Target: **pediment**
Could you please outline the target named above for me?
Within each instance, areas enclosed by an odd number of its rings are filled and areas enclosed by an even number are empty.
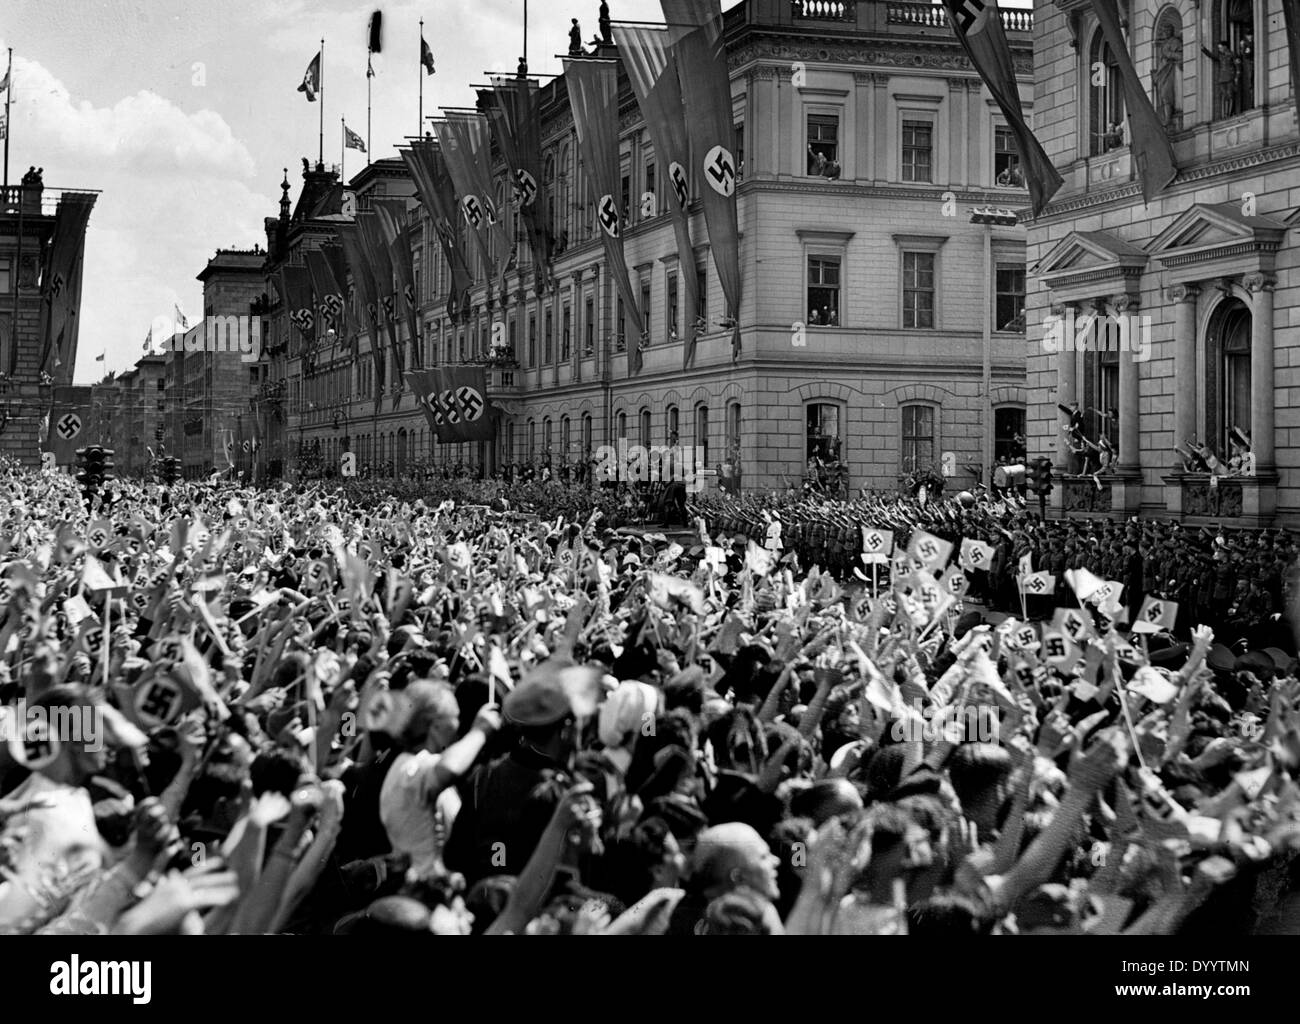
[[[1269,217],[1243,213],[1241,205],[1236,203],[1196,204],[1181,215],[1154,239],[1150,247],[1151,254],[1168,267],[1191,262],[1199,263],[1252,252],[1275,252],[1288,228],[1288,222]]]
[[[1140,290],[1140,280],[1148,259],[1147,252],[1107,232],[1084,232],[1074,231],[1058,242],[1030,272],[1051,291],[1056,301],[1075,301],[1105,294],[1137,294]]]

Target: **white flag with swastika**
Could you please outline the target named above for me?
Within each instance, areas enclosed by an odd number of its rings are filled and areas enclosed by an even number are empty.
[[[1146,596],[1136,619],[1131,628],[1133,632],[1152,633],[1165,631],[1173,628],[1178,612],[1179,603],[1152,596]]]
[[[946,564],[953,549],[953,544],[920,530],[915,530],[912,535],[908,549],[908,554],[922,562],[925,568],[935,571],[942,569]]]

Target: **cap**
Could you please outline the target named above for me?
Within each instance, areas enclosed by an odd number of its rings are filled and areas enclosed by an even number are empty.
[[[1276,670],[1274,661],[1269,655],[1262,651],[1251,651],[1236,659],[1233,668],[1234,672],[1248,671],[1258,675],[1262,672],[1271,677]]]
[[[1283,672],[1289,667],[1293,660],[1292,656],[1287,654],[1279,648],[1275,647],[1269,647],[1264,649],[1263,653],[1270,657],[1279,672]]]
[[[539,678],[524,681],[505,698],[502,707],[502,714],[507,721],[522,727],[534,727],[550,725],[560,722],[572,714],[572,705],[563,685],[556,676],[543,676]]]
[[[1215,643],[1211,648],[1206,658],[1206,662],[1212,670],[1220,672],[1231,672],[1237,658],[1228,647],[1221,643]]]

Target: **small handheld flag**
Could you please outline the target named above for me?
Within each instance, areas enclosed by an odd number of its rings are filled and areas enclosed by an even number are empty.
[[[320,89],[321,53],[318,53],[309,64],[304,75],[303,80],[297,91],[305,93],[309,102],[315,102],[316,96]]]
[[[1144,600],[1136,620],[1132,625],[1132,632],[1153,633],[1172,629],[1176,621],[1179,603],[1148,595]]]

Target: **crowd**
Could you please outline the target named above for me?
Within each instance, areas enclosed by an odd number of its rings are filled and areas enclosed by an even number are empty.
[[[551,517],[358,485],[253,490],[225,482],[118,486],[111,508],[85,507],[71,479],[0,466],[0,788],[0,932],[59,934],[1107,934],[1300,932],[1295,856],[1300,835],[1300,681],[1282,649],[1225,661],[1217,626],[1196,625],[1183,641],[1160,616],[1133,615],[1077,573],[1068,577],[1080,598],[1056,631],[1011,616],[994,625],[964,605],[972,530],[1031,546],[1039,559],[1100,546],[1104,535],[1047,530],[1015,503],[857,506],[789,502],[774,509],[728,497],[700,507],[690,538],[615,531],[593,509]],[[837,581],[827,564],[846,568],[889,522],[898,529],[887,587]],[[1124,525],[1105,544],[1148,544]]]

